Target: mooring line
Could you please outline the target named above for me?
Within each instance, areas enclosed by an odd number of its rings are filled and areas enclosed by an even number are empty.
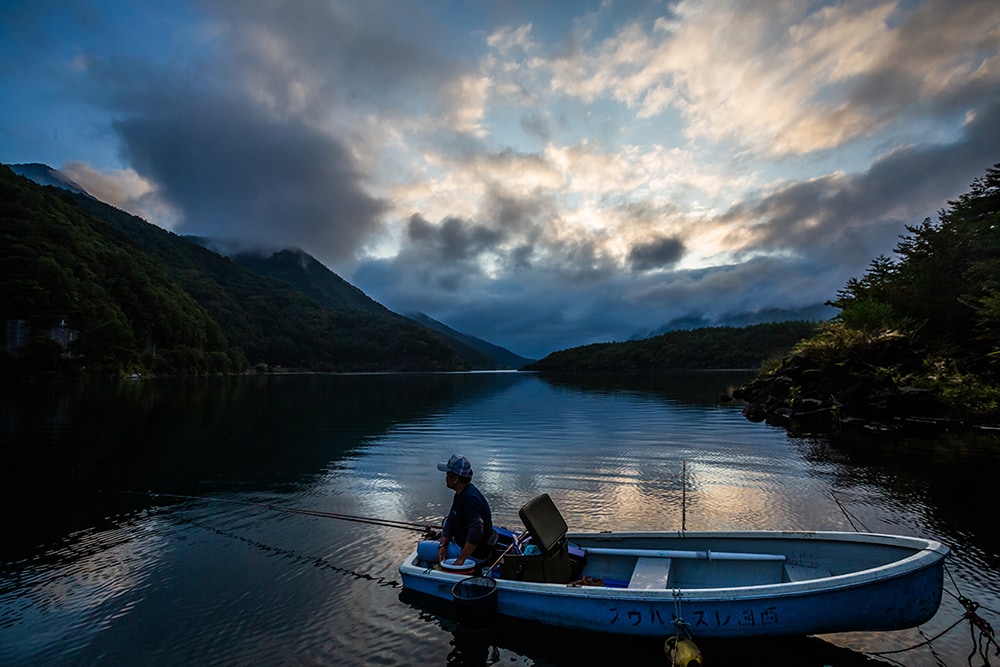
[[[983,610],[996,614],[997,612],[965,597],[945,561],[944,570],[958,593],[953,593],[946,588],[941,589],[953,597],[964,607],[965,611],[952,625],[935,635],[909,647],[895,650],[874,652],[864,652],[868,655],[882,657],[908,652],[924,646],[928,646],[938,663],[942,664],[933,646],[933,642],[952,630],[964,621],[968,619],[973,648],[967,659],[970,665],[973,657],[977,655],[984,661],[983,665],[989,665],[989,650],[995,646],[995,655],[1000,656],[1000,646],[997,642],[993,626],[976,612]],[[856,532],[860,532],[855,521],[867,532],[871,532],[859,518],[852,515],[836,495],[832,488],[829,493]],[[917,628],[922,637],[926,637],[921,628]],[[977,637],[976,630],[980,631]]]
[[[864,532],[871,532],[858,517],[855,516],[850,512],[847,509],[836,495],[833,489],[829,489],[829,493],[846,518],[855,532],[861,532],[855,522],[860,525]]]
[[[970,665],[973,657],[977,656],[982,659],[984,665],[990,665],[989,658],[990,650],[994,648],[994,655],[1000,656],[1000,646],[996,639],[994,630],[991,624],[979,615],[979,611],[986,611],[999,615],[995,610],[982,606],[977,602],[965,597],[961,592],[950,570],[945,562],[945,571],[959,593],[955,593],[945,588],[941,589],[961,604],[965,611],[955,622],[935,635],[909,647],[895,650],[874,652],[866,650],[865,655],[883,657],[908,652],[924,646],[928,647],[939,664],[943,664],[934,649],[932,643],[960,625],[963,621],[968,620],[973,648],[967,659]],[[922,636],[925,636],[922,630],[918,628]],[[886,658],[894,662],[891,658]]]

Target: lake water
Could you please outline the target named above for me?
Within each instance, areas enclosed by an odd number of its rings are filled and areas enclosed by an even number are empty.
[[[489,634],[468,634],[453,621],[450,606],[413,598],[400,589],[397,568],[420,535],[403,530],[269,510],[252,503],[436,524],[451,502],[437,463],[456,451],[469,457],[498,524],[519,528],[518,507],[539,493],[550,493],[573,530],[770,529],[865,530],[931,537],[952,547],[947,588],[981,604],[980,617],[1000,626],[1000,553],[995,486],[1000,470],[1000,442],[984,433],[912,440],[791,438],[784,431],[745,421],[736,405],[719,403],[718,395],[750,377],[745,373],[702,373],[558,381],[521,373],[425,375],[315,375],[0,387],[4,537],[0,553],[0,665],[558,665],[666,665],[661,641],[621,640],[503,620]],[[947,630],[965,611],[949,594],[936,617],[918,630],[840,635],[766,642],[715,642],[702,646],[709,664],[830,665],[881,664],[868,654],[912,647]],[[975,647],[965,620],[926,647],[882,657],[906,665],[964,665]],[[119,493],[151,491],[200,497],[189,501]]]

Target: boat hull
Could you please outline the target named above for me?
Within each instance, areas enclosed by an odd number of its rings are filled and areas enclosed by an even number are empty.
[[[898,552],[901,557],[885,563],[874,559],[870,567],[809,580],[706,587],[704,583],[687,586],[682,580],[659,590],[566,585],[497,580],[497,610],[499,614],[573,629],[639,636],[666,636],[676,633],[675,619],[681,619],[694,638],[734,638],[789,636],[840,632],[895,630],[916,626],[932,618],[940,604],[946,548],[932,540],[849,533],[755,533],[649,533],[570,535],[571,541],[585,547],[619,545],[621,550],[690,547],[700,549],[709,544],[723,544],[729,551],[758,552],[764,549],[791,562],[805,562],[829,566],[836,573],[835,559],[850,557],[873,550]],[[414,553],[399,567],[404,588],[450,600],[452,586],[463,577],[419,566]],[[729,579],[755,567],[743,561],[724,564]],[[587,567],[613,569],[614,564],[598,562]],[[703,556],[700,568],[712,567]]]

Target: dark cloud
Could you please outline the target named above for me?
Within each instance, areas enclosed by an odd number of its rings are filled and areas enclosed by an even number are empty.
[[[545,224],[552,221],[544,216],[551,212],[543,198],[517,197],[496,190],[485,199],[480,221],[451,216],[435,223],[418,214],[412,215],[406,223],[404,243],[398,254],[390,260],[366,261],[359,266],[354,275],[366,290],[376,283],[386,299],[407,303],[412,299],[435,299],[426,288],[454,291],[461,288],[463,294],[474,294],[473,299],[480,298],[479,288],[489,289],[500,280],[532,281],[534,277],[554,285],[558,283],[588,285],[607,279],[616,269],[613,260],[599,252],[596,240],[584,237],[564,239],[547,236]],[[451,294],[444,301],[455,302],[461,295]]]
[[[675,237],[662,237],[646,243],[633,246],[629,254],[629,260],[634,270],[645,271],[667,268],[675,264],[683,257],[685,250],[683,242]]]
[[[921,104],[922,111],[940,115],[964,113],[968,108],[991,103],[996,99],[996,77],[984,64],[1000,55],[1000,38],[995,30],[984,29],[984,26],[996,26],[1000,18],[1000,5],[993,0],[968,0],[964,2],[949,0],[933,0],[914,5],[901,4],[890,19],[895,25],[896,36],[886,47],[877,64],[855,80],[848,88],[847,97],[851,104],[875,110],[877,117],[888,119],[902,111],[912,113],[914,103]]]
[[[513,196],[494,186],[487,193],[481,212],[490,219],[499,227],[516,232],[523,231],[538,225],[540,217],[545,214],[543,211],[544,205],[540,199]]]
[[[351,258],[358,246],[378,230],[383,203],[364,193],[362,178],[349,151],[336,138],[295,120],[271,116],[247,104],[244,99],[226,94],[194,91],[168,105],[133,108],[129,115],[113,124],[122,141],[122,156],[138,172],[158,185],[161,196],[182,211],[185,220],[177,231],[206,236],[236,237],[283,245],[296,245],[331,260]]]
[[[480,272],[460,274],[461,290],[450,292],[424,282],[417,267],[404,264],[399,258],[364,261],[351,278],[369,294],[379,294],[381,301],[394,310],[409,313],[408,306],[420,305],[439,319],[460,330],[506,346],[519,354],[541,357],[557,348],[597,341],[622,338],[622,332],[634,331],[640,321],[634,318],[634,307],[621,301],[621,286],[616,278],[605,274],[602,280],[575,279],[566,273],[538,265],[521,271],[493,276]],[[432,274],[440,279],[444,270]]]
[[[452,44],[459,36],[442,30],[440,23],[413,2],[403,6],[389,0],[372,0],[364,2],[294,2],[282,1],[246,2],[242,0],[205,0],[205,4],[216,16],[222,37],[230,48],[228,66],[240,77],[253,76],[252,82],[283,101],[296,98],[296,86],[306,84],[316,104],[315,113],[327,113],[331,103],[378,107],[383,113],[396,108],[402,112],[414,110],[413,101],[435,99],[459,69],[455,63],[435,52],[435,45]]]
[[[297,245],[329,263],[351,261],[359,248],[380,230],[385,203],[367,194],[365,169],[355,156],[358,137],[336,121],[338,114],[360,114],[375,108],[381,117],[410,113],[425,103],[447,104],[443,92],[459,68],[434,52],[433,44],[445,44],[438,23],[416,6],[400,13],[398,5],[379,1],[359,3],[238,2],[234,0],[205,0],[202,5],[211,15],[212,47],[180,61],[141,61],[124,54],[101,58],[86,53],[87,73],[85,96],[96,106],[110,110],[123,161],[157,187],[156,196],[178,213],[177,231],[199,235],[235,237],[282,246]]]
[[[831,262],[818,262],[813,258],[800,259],[788,258],[759,257],[744,262],[695,270],[679,271],[639,285],[630,294],[633,303],[659,315],[669,313],[680,313],[684,315],[699,313],[711,320],[718,320],[733,314],[756,311],[777,306],[797,309],[820,303],[833,296],[844,280],[841,266]]]
[[[505,244],[498,254],[500,265],[510,272],[518,272],[530,268],[562,276],[568,281],[590,282],[605,279],[617,270],[614,259],[603,254],[599,249],[599,238],[576,235],[568,237],[556,232],[563,224],[556,204],[549,195],[516,196],[495,185],[486,196],[480,214],[490,225],[502,231]]]
[[[900,148],[875,161],[867,171],[849,175],[830,175],[812,180],[793,183],[754,202],[746,202],[728,211],[722,219],[738,226],[734,234],[753,236],[753,242],[747,251],[792,251],[802,257],[812,257],[825,264],[833,262],[856,271],[878,254],[890,252],[907,224],[915,224],[927,217],[934,217],[945,201],[965,191],[972,180],[1000,158],[1000,102],[983,109],[966,125],[963,138],[952,144],[935,144]]]
[[[416,252],[433,262],[467,262],[475,259],[485,252],[493,251],[504,239],[505,235],[502,231],[483,225],[453,217],[447,218],[437,225],[433,225],[415,213],[410,219],[407,226],[408,249],[412,252]]]
[[[374,289],[371,285],[378,285],[382,295],[406,303],[415,298],[425,302],[454,300],[459,289],[465,292],[484,279],[484,263],[504,264],[507,251],[504,246],[510,234],[505,230],[491,223],[468,220],[455,216],[448,217],[438,223],[432,223],[420,214],[413,214],[406,223],[404,242],[397,255],[390,260],[363,261],[355,272],[355,279],[363,282],[365,289]],[[437,296],[433,294],[434,289],[445,293]]]

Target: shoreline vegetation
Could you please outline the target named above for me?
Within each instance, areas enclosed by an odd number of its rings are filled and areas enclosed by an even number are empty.
[[[798,432],[819,432],[858,427],[875,432],[911,432],[930,433],[953,428],[995,428],[1000,422],[1000,167],[997,163],[938,214],[938,220],[907,227],[891,257],[883,255],[873,260],[864,276],[850,279],[831,304],[841,312],[820,326],[817,335],[799,342],[790,355],[733,394],[747,402],[744,413],[751,421],[762,421]]]

